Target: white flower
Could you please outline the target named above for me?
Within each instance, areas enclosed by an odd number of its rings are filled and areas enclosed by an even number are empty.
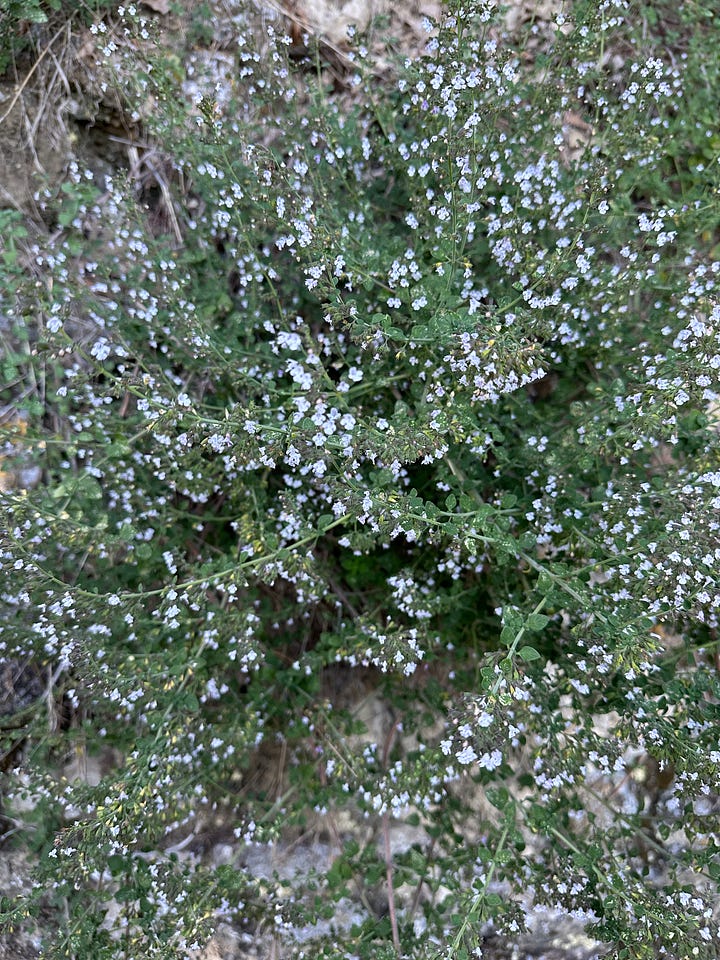
[[[485,752],[478,762],[480,766],[490,771],[494,770],[501,766],[502,762],[502,754],[500,750],[496,749],[489,753]]]
[[[100,362],[107,358],[111,354],[110,346],[107,340],[103,337],[96,341],[90,351],[92,356]]]
[[[460,764],[467,765],[473,762],[477,759],[477,755],[474,749],[470,746],[466,746],[456,754],[456,758]]]

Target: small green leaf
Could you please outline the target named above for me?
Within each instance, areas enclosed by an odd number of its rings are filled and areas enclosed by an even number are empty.
[[[543,630],[549,621],[548,617],[542,614],[536,613],[531,613],[528,617],[525,625],[528,630],[537,631]]]
[[[488,801],[495,807],[500,810],[505,809],[510,802],[510,796],[508,790],[502,786],[498,788],[490,788],[485,791]]]
[[[77,215],[78,209],[77,207],[72,206],[60,212],[58,216],[58,222],[60,226],[67,227],[71,225]]]
[[[327,881],[332,885],[352,878],[353,872],[351,865],[341,856],[335,860],[327,874]]]
[[[536,660],[540,658],[540,654],[533,647],[526,645],[521,648],[519,652],[519,656],[526,662],[530,662]]]
[[[178,705],[181,710],[184,709],[190,713],[194,713],[198,712],[200,705],[197,697],[192,691],[187,691],[180,699],[179,697]]]

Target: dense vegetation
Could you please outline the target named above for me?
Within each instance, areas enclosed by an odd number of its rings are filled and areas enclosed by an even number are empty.
[[[236,85],[186,103],[176,67],[149,43],[150,26],[133,6],[106,15],[92,27],[128,116],[139,126],[156,178],[99,177],[76,167],[59,190],[37,195],[44,224],[31,238],[15,211],[0,210],[6,461],[40,465],[42,483],[2,494],[2,649],[7,672],[35,676],[38,690],[2,728],[14,775],[5,811],[37,856],[36,892],[4,907],[7,924],[28,924],[43,909],[48,957],[181,957],[223,918],[282,936],[287,957],[478,957],[490,929],[515,937],[532,905],[572,914],[617,958],[717,957],[719,702],[718,640],[720,302],[718,298],[718,23],[701,4],[573,3],[533,47],[537,27],[511,32],[492,3],[450,3],[421,56],[380,68],[357,35],[327,72],[328,49],[274,27],[240,42]],[[231,823],[236,846],[278,842],[325,823],[337,848],[330,870],[277,883],[177,852],[199,822]],[[361,923],[311,943],[293,943],[292,930],[334,915],[339,901],[359,897],[369,907]],[[58,780],[57,767],[73,751],[109,751],[116,757],[99,784]],[[362,730],[354,711],[369,690],[387,710],[381,737]],[[401,819],[425,828],[415,845],[393,854],[390,831]],[[379,842],[361,842],[361,822],[377,825]]]

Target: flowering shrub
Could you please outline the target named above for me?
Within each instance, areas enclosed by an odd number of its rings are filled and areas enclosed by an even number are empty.
[[[114,5],[107,0],[90,0],[81,6],[62,5],[61,0],[2,0],[0,7],[0,77],[12,66],[17,69],[18,60],[28,57],[29,51],[44,47],[46,52],[58,39],[61,32],[69,33],[68,26],[74,20],[80,21],[91,18],[96,11],[104,9],[114,9]],[[59,20],[62,24],[62,29],[53,35]]]
[[[38,849],[37,893],[4,908],[8,924],[55,906],[48,956],[178,958],[201,943],[221,917],[284,936],[287,956],[478,957],[490,929],[516,938],[532,908],[572,914],[618,958],[717,956],[719,666],[717,653],[720,478],[717,417],[720,342],[717,243],[717,68],[710,35],[681,22],[670,41],[623,2],[579,3],[557,17],[544,53],[524,58],[530,34],[512,33],[492,4],[450,4],[440,25],[428,24],[428,49],[379,83],[370,54],[354,39],[335,92],[322,69],[323,48],[299,56],[275,24],[261,50],[243,38],[237,87],[186,105],[159,59],[143,68],[113,40],[105,46],[130,113],[143,120],[165,167],[160,217],[146,213],[151,197],[120,175],[101,184],[76,168],[59,194],[39,198],[52,231],[29,249],[40,283],[19,268],[11,230],[5,238],[3,312],[31,338],[26,380],[47,385],[29,396],[27,432],[8,434],[6,455],[42,458],[43,484],[3,494],[3,655],[43,672],[57,720],[50,735],[40,705],[25,713],[25,788],[41,815],[21,814]],[[338,847],[330,870],[285,886],[172,852],[213,816],[231,823],[238,846],[277,841],[323,817]],[[334,902],[380,886],[387,909],[312,945],[293,941],[292,929],[332,915]],[[98,784],[59,782],[51,771],[71,746],[97,752],[106,743],[120,758]],[[383,738],[362,734],[351,710],[368,686],[380,692],[390,714]],[[386,843],[361,845],[353,831],[333,827],[340,815],[379,826]],[[393,855],[391,825],[404,819],[423,828],[421,841]],[[97,33],[118,38],[148,31],[132,8]],[[251,775],[263,756],[277,756],[282,773],[272,790]]]

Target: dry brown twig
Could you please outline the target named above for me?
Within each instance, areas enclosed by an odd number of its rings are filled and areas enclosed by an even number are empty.
[[[0,117],[0,124],[5,121],[14,108],[17,102],[26,88],[31,78],[45,57],[50,51],[54,43],[66,29],[68,23],[65,23],[54,35],[40,54],[37,59],[20,84],[8,107]]]
[[[166,179],[152,161],[152,148],[141,156],[136,145],[131,143],[128,147],[128,154],[130,161],[130,175],[137,180],[141,180],[140,170],[144,167],[150,173],[160,189],[165,207],[178,247],[183,247],[184,240],[174,207],[172,196]],[[119,142],[120,138],[109,138]]]

